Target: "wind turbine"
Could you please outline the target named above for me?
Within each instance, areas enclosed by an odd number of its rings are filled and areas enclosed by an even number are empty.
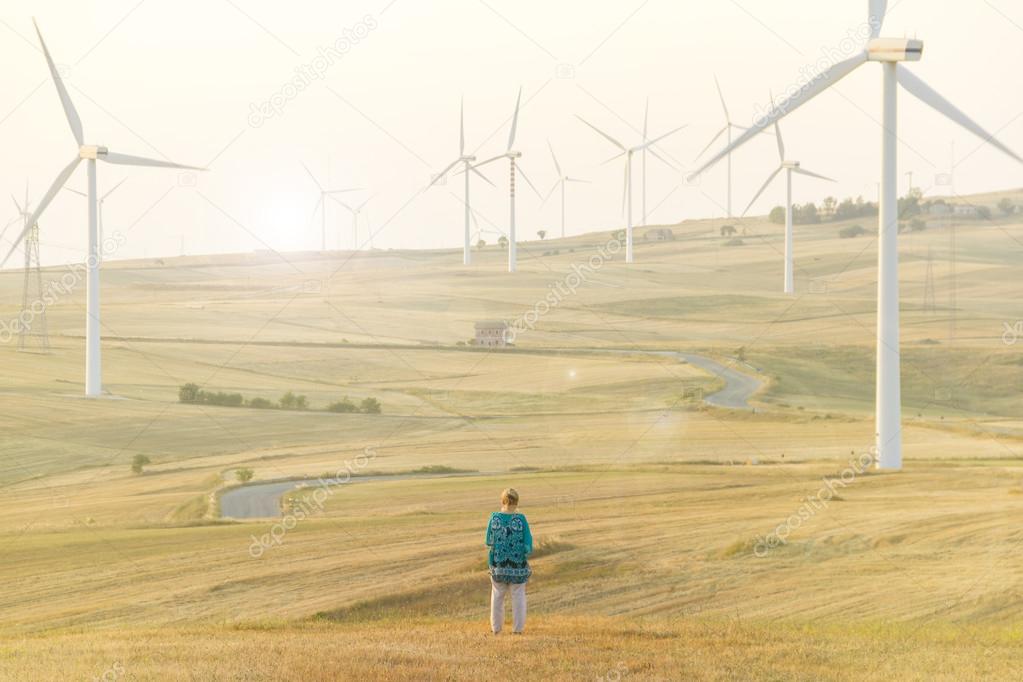
[[[320,196],[313,214],[314,216],[318,209],[321,213],[321,251],[327,251],[326,240],[326,207],[325,198],[337,194],[358,191],[360,188],[326,190],[317,179],[308,167],[302,162],[303,167],[320,191]]]
[[[372,196],[368,198],[360,204],[356,206],[349,205],[336,197],[331,196],[335,201],[349,211],[352,216],[353,222],[353,250],[359,250],[358,232],[359,216],[364,207],[372,200]],[[370,242],[372,242],[372,233],[370,236]]]
[[[88,228],[89,246],[87,264],[86,371],[85,392],[88,397],[99,397],[102,392],[100,325],[100,288],[99,284],[100,256],[100,247],[98,239],[96,161],[120,165],[158,167],[197,170],[205,169],[158,160],[116,153],[103,146],[85,144],[82,123],[36,24],[35,28],[52,78],[70,127],[78,147],[77,155],[59,174],[49,189],[43,196],[8,253],[0,264],[1,268],[39,219],[42,214],[73,173],[82,160],[87,161],[88,193]]]
[[[24,204],[20,204],[12,194],[12,199],[29,231],[24,241],[24,274],[22,304],[20,316],[18,351],[26,350],[29,335],[34,336],[41,352],[49,353],[48,327],[45,304],[37,311],[34,306],[37,301],[45,303],[41,269],[39,242],[39,228],[37,223],[29,225],[27,222],[31,216],[27,182],[26,184]],[[33,283],[36,291],[32,292]]]
[[[833,182],[832,179],[803,169],[799,161],[791,161],[786,159],[785,148],[779,124],[775,122],[775,131],[780,161],[778,168],[771,174],[743,212],[743,217],[779,174],[786,171],[787,187],[785,210],[786,214],[785,239],[784,294],[794,294],[794,258],[792,180],[793,174],[798,174]]]
[[[695,177],[770,126],[828,89],[867,62],[880,62],[883,73],[882,185],[879,220],[876,403],[876,445],[879,469],[901,470],[902,461],[898,255],[897,162],[898,127],[897,106],[898,85],[929,106],[1021,163],[1023,159],[996,139],[959,109],[899,62],[918,62],[923,56],[923,42],[915,39],[899,38],[879,38],[888,6],[887,0],[869,0],[870,40],[862,52],[833,66],[809,81],[800,91],[778,104],[736,140],[694,173]]]
[[[732,143],[732,134],[734,130],[746,131],[750,129],[734,123],[731,119],[719,81],[716,74],[714,78],[716,87],[725,117],[726,124],[711,140],[708,144],[700,153],[697,157],[697,160],[703,156],[722,136],[727,134],[727,142],[730,147]],[[732,218],[733,193],[732,184],[733,173],[732,172],[732,163],[731,152],[727,156],[727,201],[726,206],[727,214],[727,218]]]
[[[492,182],[472,166],[477,157],[465,154],[464,99],[460,109],[460,142],[458,158],[434,178],[428,187],[432,187],[460,163],[464,165],[462,171],[465,175],[465,215],[463,265],[471,265],[471,246],[470,223],[471,219],[470,188],[469,172],[473,172],[493,187]]]
[[[508,273],[514,273],[517,269],[516,224],[516,180],[517,174],[521,174],[523,178],[538,197],[542,199],[541,195],[517,162],[523,153],[514,150],[521,99],[522,89],[520,88],[511,125],[508,147],[505,153],[477,164],[475,169],[506,157],[510,161],[509,195],[510,199],[510,218],[508,256]]]
[[[119,182],[112,188],[98,198],[97,203],[97,210],[98,238],[100,247],[98,258],[101,263],[103,259],[104,241],[104,226],[103,213],[104,203],[107,197],[111,194],[126,181],[126,177]],[[64,187],[64,189],[80,196],[88,198],[88,194],[79,191],[69,187]]]
[[[622,143],[579,116],[576,117],[582,122],[621,150],[620,153],[608,160],[608,162],[626,156],[623,202],[623,211],[627,205],[626,254],[626,263],[634,263],[633,244],[632,178],[632,156],[637,152],[649,150],[652,155],[660,160],[674,170],[673,166],[651,148],[657,143],[687,127],[683,125],[652,140],[647,140],[645,132],[642,144],[629,148],[625,147]]]
[[[548,143],[551,154],[559,179],[555,182],[548,194],[544,199],[543,203],[547,202],[560,185],[561,203],[561,238],[565,238],[566,234],[566,183],[585,183],[589,184],[589,181],[570,177],[564,174],[555,153],[550,141]]]

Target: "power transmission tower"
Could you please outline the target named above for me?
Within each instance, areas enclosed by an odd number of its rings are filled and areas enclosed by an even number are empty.
[[[28,351],[31,343],[37,352],[49,353],[50,349],[46,311],[46,302],[43,295],[43,285],[39,251],[39,236],[38,225],[32,225],[25,239],[25,263],[22,306],[20,317],[18,351]]]

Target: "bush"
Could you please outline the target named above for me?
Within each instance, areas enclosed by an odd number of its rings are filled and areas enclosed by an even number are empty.
[[[1011,199],[1007,198],[1003,198],[998,204],[999,210],[1005,215],[1011,215],[1015,212],[1016,208],[1014,204]]]
[[[269,400],[264,398],[252,398],[248,403],[249,408],[264,409],[272,409],[276,406]]]
[[[137,475],[142,474],[144,466],[145,466],[151,463],[150,458],[143,454],[137,454],[132,458],[131,468],[132,472]]]
[[[910,221],[909,226],[912,231],[917,232],[926,230],[927,224],[923,219],[918,218],[914,218]]]
[[[854,238],[866,234],[866,230],[860,225],[853,225],[848,227],[844,228],[839,231],[839,238],[845,239]]]
[[[727,247],[734,247],[743,246],[745,243],[743,239],[739,238],[735,238],[728,241],[723,244]]]
[[[357,407],[346,395],[342,400],[332,403],[328,407],[328,411],[335,413],[353,413],[358,411]]]
[[[235,475],[238,481],[243,484],[248,482],[253,479],[254,474],[254,470],[247,468],[243,468],[235,471]]]
[[[360,409],[365,414],[381,414],[381,404],[374,398],[370,397],[365,399],[361,402]]]
[[[191,383],[186,383],[179,388],[179,402],[184,403],[195,403],[197,400],[200,392],[200,388],[197,384]]]
[[[769,221],[775,224],[784,224],[786,221],[786,211],[784,207],[780,206],[777,206],[772,209],[769,215]]]

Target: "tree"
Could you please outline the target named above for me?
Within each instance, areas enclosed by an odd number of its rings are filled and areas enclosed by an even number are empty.
[[[737,231],[734,225],[725,225],[720,228],[720,233],[722,237],[734,236]]]
[[[486,247],[486,241],[480,238],[477,242],[477,249],[481,250]]]
[[[131,469],[134,474],[139,475],[143,473],[143,467],[151,463],[151,461],[149,457],[143,454],[137,454],[132,458]]]
[[[360,410],[366,414],[381,414],[381,404],[375,398],[369,397],[361,401]]]
[[[296,400],[296,396],[292,391],[288,391],[279,399],[279,404],[282,409],[294,409]]]
[[[1008,198],[1003,198],[998,204],[999,210],[1005,215],[1011,215],[1015,213],[1016,207],[1012,200]]]
[[[300,410],[304,410],[308,409],[308,401],[307,396],[303,395],[298,395],[295,399],[295,409]]]
[[[270,400],[263,398],[253,398],[248,402],[249,408],[262,409],[271,409],[275,406]]]
[[[770,211],[769,218],[770,222],[777,224],[784,224],[786,221],[786,211],[784,207],[780,206],[776,206]]]
[[[544,230],[538,230],[537,234],[541,240],[544,240],[547,234],[548,233]]]
[[[192,383],[186,383],[179,388],[179,402],[184,403],[193,403],[197,402],[201,388],[196,384]]]
[[[816,205],[811,202],[801,206],[794,206],[794,223],[803,224],[816,224],[820,222],[818,211]]]
[[[250,481],[254,476],[254,471],[249,468],[242,468],[235,471],[235,475],[237,479],[240,483],[244,484]]]
[[[336,413],[353,413],[357,411],[357,406],[346,396],[339,401],[332,403],[328,407],[328,411]]]
[[[499,238],[498,242],[499,246],[503,249],[507,249],[508,247],[509,242],[507,237],[503,235]]]
[[[837,198],[828,196],[822,201],[821,210],[822,217],[833,218],[837,207]]]
[[[980,205],[976,207],[976,213],[979,218],[985,220],[991,220],[992,216],[991,209],[987,206]]]

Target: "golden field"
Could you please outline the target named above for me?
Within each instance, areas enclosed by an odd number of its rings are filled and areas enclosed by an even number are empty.
[[[781,229],[762,220],[744,221],[743,246],[726,246],[717,220],[678,224],[672,243],[638,243],[635,267],[605,259],[504,352],[466,347],[476,320],[520,318],[606,245],[609,233],[522,244],[519,274],[502,272],[503,251],[489,246],[465,269],[456,251],[230,255],[104,264],[104,400],[82,399],[84,290],[62,298],[48,310],[53,354],[17,353],[13,342],[0,347],[1,487],[6,510],[0,518],[0,679],[293,679],[482,679],[494,671],[527,679],[1019,680],[1023,637],[1023,532],[1016,521],[1023,512],[1023,344],[1002,338],[1020,317],[1022,224],[1014,216],[959,224],[954,312],[947,228],[902,235],[903,340],[906,470],[896,475],[850,470],[872,444],[875,240],[836,238],[840,224],[797,227],[797,297],[781,295]],[[324,503],[256,557],[250,544],[279,520],[218,520],[215,495],[245,467],[261,482],[333,472],[370,451],[374,456],[357,473],[408,473],[424,467],[472,475],[370,481],[332,488]],[[482,526],[502,487],[517,487],[540,545],[530,586],[530,623],[523,638],[489,635]],[[709,409],[691,396],[718,390],[722,380],[690,364],[637,351],[696,352],[764,380],[750,410]],[[289,411],[180,404],[176,392],[186,382],[274,401],[288,390],[308,396],[310,411]],[[19,311],[21,274],[0,275],[0,315],[11,320]],[[383,414],[332,414],[323,409],[341,397],[379,399]],[[932,254],[936,306],[924,306],[928,251]],[[763,552],[763,539],[787,523],[786,541]],[[139,476],[128,466],[137,453],[152,461]],[[310,503],[309,489],[288,496],[293,503]],[[1003,194],[973,199],[993,205]]]

